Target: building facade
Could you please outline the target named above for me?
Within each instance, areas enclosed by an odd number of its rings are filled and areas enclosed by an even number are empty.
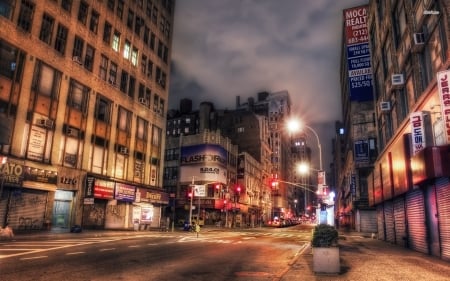
[[[374,120],[376,125],[375,152],[376,158],[371,171],[366,170],[367,197],[369,206],[376,209],[375,217],[378,239],[407,247],[420,252],[450,260],[450,212],[448,208],[450,201],[450,174],[448,152],[449,143],[447,109],[449,66],[449,20],[450,5],[449,1],[427,0],[425,1],[370,1],[366,14],[367,32],[370,48]],[[341,165],[342,177],[347,177],[345,171],[354,169],[347,159],[355,155],[357,151],[349,152],[353,149],[344,140],[342,148],[346,153],[341,154]],[[352,178],[344,186],[350,190],[350,199],[353,186],[358,190],[361,178],[355,177],[355,183]],[[344,208],[355,201],[345,201],[345,192],[341,196]],[[347,99],[343,99],[344,106],[350,106]],[[373,147],[369,140],[368,145],[369,149]],[[369,161],[372,154],[368,151]],[[373,120],[365,118],[364,122]]]
[[[159,226],[164,206],[168,204],[169,198],[162,188],[165,118],[167,100],[175,1],[127,1],[119,0],[97,1],[50,1],[13,0],[0,2],[0,113],[2,121],[0,132],[0,143],[2,163],[2,182],[0,192],[0,217],[2,224],[8,224],[16,230],[35,230],[56,227],[67,228],[75,224],[88,228],[111,228],[126,229],[141,224]]]

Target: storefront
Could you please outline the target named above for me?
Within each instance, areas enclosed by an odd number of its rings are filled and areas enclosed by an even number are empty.
[[[36,167],[27,166],[12,159],[8,159],[1,167],[1,171],[3,176],[0,192],[0,215],[1,225],[7,224],[16,231],[21,231],[40,230],[46,227],[51,218],[51,214],[47,212],[52,203],[52,199],[56,190],[57,177],[56,172]]]

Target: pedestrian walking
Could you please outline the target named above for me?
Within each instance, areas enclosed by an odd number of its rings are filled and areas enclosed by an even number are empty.
[[[196,224],[195,225],[195,231],[198,238],[200,230],[200,225],[198,223]]]

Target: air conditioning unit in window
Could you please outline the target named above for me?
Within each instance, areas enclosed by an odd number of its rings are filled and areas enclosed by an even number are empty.
[[[47,119],[39,119],[37,123],[40,126],[45,127],[50,129],[53,128],[54,123],[53,120]]]
[[[73,56],[73,61],[81,65],[82,64],[82,60],[80,56]]]
[[[391,105],[389,101],[385,102],[380,102],[380,110],[382,113],[386,113],[390,111],[391,109]]]
[[[139,98],[139,103],[144,104],[142,105],[147,105],[147,99],[143,98]]]
[[[127,155],[128,153],[128,148],[123,146],[122,145],[119,149],[119,153],[122,154]]]
[[[393,88],[399,88],[403,87],[404,83],[404,75],[402,74],[392,74],[391,79],[391,84]]]
[[[423,45],[425,42],[425,38],[424,33],[415,33],[413,34],[414,38],[414,44],[417,45]]]
[[[73,128],[68,128],[66,132],[67,135],[73,137],[78,137],[78,130]]]
[[[422,31],[421,33],[414,33],[413,36],[414,43],[412,47],[412,51],[418,53],[416,52],[420,52],[423,50],[425,43],[425,35]]]

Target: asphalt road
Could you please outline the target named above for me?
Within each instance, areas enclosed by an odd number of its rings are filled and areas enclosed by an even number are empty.
[[[0,280],[7,281],[44,280],[48,281],[75,280],[79,281],[86,280],[159,280],[205,280],[210,281],[229,280],[238,281],[279,280],[288,269],[290,263],[301,248],[311,237],[311,227],[296,226],[289,228],[263,228],[242,230],[212,229],[202,231],[198,238],[195,233],[183,232],[138,232],[134,235],[119,235],[104,237],[83,237],[74,235],[61,238],[32,239],[11,241],[0,241]]]

